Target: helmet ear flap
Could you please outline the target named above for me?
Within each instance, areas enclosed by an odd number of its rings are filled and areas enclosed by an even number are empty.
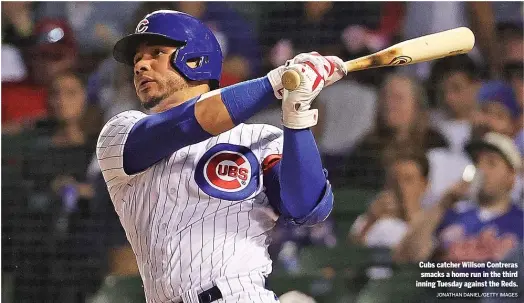
[[[201,67],[206,64],[209,64],[210,60],[209,56],[205,54],[195,57],[190,57],[184,60],[183,64],[185,65],[184,68],[193,70]],[[170,60],[171,67],[175,70],[187,80],[192,81],[187,74],[187,70],[185,71],[180,68],[177,64],[182,64],[177,61],[179,55],[180,55],[179,51],[181,51],[184,46],[181,46],[174,51],[171,55]],[[220,87],[218,78],[217,80],[210,79],[209,81],[210,89],[212,90],[217,89]],[[196,66],[189,65],[189,63],[195,61],[193,60],[198,60]]]
[[[181,46],[174,51],[171,55],[170,60],[171,67],[174,69],[186,79],[191,81],[190,77],[187,74],[187,70],[183,69],[188,69],[193,70],[199,68],[203,65],[209,63],[209,56],[205,55],[198,56],[194,57],[190,57],[180,62],[178,60],[179,52],[182,50],[183,46]],[[196,65],[192,65],[193,62],[196,62]]]
[[[179,51],[180,48],[178,48],[171,54],[170,61],[169,59],[172,68],[176,70],[176,71],[180,73],[185,77],[186,76],[182,73],[180,71],[177,67],[176,64],[177,58]]]
[[[179,47],[171,54],[170,61],[171,67],[175,70],[182,76],[187,80],[191,81],[191,79],[187,76],[185,72],[178,67],[177,62],[178,57],[180,50],[184,47],[182,46],[180,47]],[[190,68],[189,64],[187,67]]]

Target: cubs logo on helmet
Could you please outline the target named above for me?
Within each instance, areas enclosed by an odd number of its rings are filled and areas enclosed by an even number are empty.
[[[147,31],[148,27],[149,21],[148,19],[143,19],[143,20],[139,22],[136,28],[135,33],[142,33],[146,31]]]
[[[259,164],[256,157],[248,147],[222,143],[213,147],[206,152],[199,161],[196,167],[195,174],[195,180],[199,187],[207,194],[214,197],[227,200],[240,200],[245,199],[252,195],[258,189],[259,183]]]

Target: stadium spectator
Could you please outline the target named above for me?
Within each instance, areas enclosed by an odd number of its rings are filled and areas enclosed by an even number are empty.
[[[5,1],[1,3],[2,44],[10,44],[21,50],[25,57],[25,50],[32,44],[33,38],[32,34],[35,26],[35,21],[33,7],[32,8],[33,2],[27,1]]]
[[[519,206],[512,202],[510,196],[516,177],[522,165],[522,160],[512,139],[506,136],[495,133],[488,133],[480,140],[468,143],[468,151],[482,177],[472,184],[478,184],[478,190],[471,188],[473,178],[462,180],[450,188],[438,203],[420,213],[413,221],[407,234],[399,246],[395,254],[395,260],[406,262],[416,262],[431,259],[450,261],[495,261],[503,259],[508,252],[522,244],[523,234],[523,211]]]
[[[20,132],[26,127],[32,127],[35,121],[46,117],[48,113],[48,93],[47,89],[51,80],[61,73],[75,68],[77,64],[77,49],[76,42],[71,29],[65,21],[56,19],[45,19],[36,23],[34,30],[34,43],[27,49],[30,60],[26,62],[29,72],[28,77],[21,82],[8,83],[2,86],[2,123],[7,125],[9,131]]]
[[[267,68],[273,68],[282,64],[296,54],[306,51],[315,50],[322,54],[326,53],[337,55],[335,52],[339,50],[338,43],[341,31],[344,25],[341,19],[337,19],[337,10],[333,7],[337,4],[330,1],[324,1],[320,2],[290,3],[285,6],[268,9],[263,16],[262,33],[266,33],[263,38],[262,42],[265,47],[264,53],[267,57]]]
[[[1,49],[2,47],[1,60],[2,68],[1,79],[2,83],[10,83],[23,81],[27,76],[27,69],[22,54],[19,49],[15,46],[10,44],[2,44]]]
[[[482,131],[488,131],[497,132],[513,138],[517,147],[520,151],[524,145],[524,140],[522,126],[522,114],[523,110],[521,106],[518,102],[511,86],[503,82],[497,81],[491,81],[486,83],[481,87],[478,97],[480,103],[481,113],[476,124],[473,129],[473,134],[478,136],[482,134]],[[517,176],[512,196],[516,200],[522,200],[524,196],[523,182],[524,176],[521,171]]]
[[[450,145],[450,149],[435,149],[428,152],[428,157],[432,168],[430,176],[432,195],[438,197],[443,194],[445,190],[460,179],[463,169],[472,162],[464,150],[464,146],[471,138],[473,124],[478,116],[478,107],[477,96],[481,83],[477,67],[471,58],[466,55],[459,55],[438,60],[433,64],[430,78],[427,84],[428,93],[432,96],[437,106],[430,114],[431,125],[438,129],[446,138]]]
[[[223,87],[258,76],[260,71],[260,59],[261,53],[259,48],[257,35],[252,24],[244,19],[240,14],[226,5],[216,2],[187,2],[183,1],[178,3],[178,10],[185,12],[199,19],[208,24],[217,37],[219,41],[224,57],[223,71],[221,79],[221,86]]]
[[[24,98],[23,94],[32,93],[25,90],[16,89],[21,81],[25,80],[27,76],[27,69],[21,52],[16,46],[9,44],[2,44],[2,57],[1,61],[2,75],[2,134],[14,134],[22,132],[23,124],[36,118],[43,117],[46,112],[45,104],[33,102],[32,98]],[[19,101],[16,105],[12,100],[17,98]]]
[[[514,91],[516,95],[518,101],[524,109],[524,77],[523,72],[524,68],[523,64],[523,60],[520,61],[511,61],[506,63],[504,67],[504,77],[505,81],[511,84]]]
[[[515,139],[515,143],[519,146],[519,138],[517,135],[522,123],[520,119],[522,110],[516,99],[511,87],[509,85],[499,81],[488,81],[483,83],[477,94],[477,102],[479,109],[472,120],[471,131],[471,138],[477,139],[482,137],[486,132],[497,132],[508,136]],[[433,167],[431,175],[431,185],[434,196],[439,196],[449,187],[460,179],[463,170],[467,165],[471,164],[469,157],[464,153],[452,152],[440,150],[434,150],[429,153],[430,161]],[[512,195],[515,199],[519,197],[523,194],[522,185],[522,177],[519,173],[517,177]]]
[[[450,144],[451,150],[458,153],[462,152],[465,144],[469,141],[471,132],[471,125],[476,113],[477,102],[476,98],[481,84],[475,63],[466,55],[459,55],[442,59],[436,61],[432,68],[430,84],[429,90],[433,92],[438,105],[437,110],[432,113],[432,122],[446,137]]]
[[[349,235],[349,239],[354,243],[361,245],[372,247],[393,247],[399,243],[407,229],[407,224],[403,217],[403,211],[400,198],[398,192],[392,189],[385,189],[379,193],[377,197],[370,204],[366,213],[359,216],[352,226]]]
[[[386,48],[402,40],[402,33],[401,29],[403,25],[405,6],[403,2],[376,2],[377,6],[372,6],[371,2],[345,2],[344,6],[361,7],[361,11],[356,11],[346,8],[343,14],[360,15],[365,16],[364,20],[356,19],[352,18],[342,32],[341,37],[343,48],[340,58],[357,58],[362,57]],[[348,74],[346,78],[355,80],[360,83],[378,87],[384,80],[388,73],[382,69],[368,69]],[[368,16],[369,13],[374,14],[377,18]]]
[[[516,98],[514,91],[510,85],[499,81],[489,81],[482,84],[478,94],[478,101],[480,105],[480,113],[477,118],[476,123],[482,125],[487,130],[497,132],[505,135],[514,138],[519,130],[522,122],[519,120],[522,114],[522,109]]]
[[[500,53],[501,59],[503,63],[516,62],[522,62],[524,56],[523,43],[524,40],[523,35],[523,23],[521,19],[520,21],[506,22],[499,23],[497,27],[498,29],[498,44],[500,49]],[[522,3],[520,3],[521,9],[522,7]]]
[[[512,86],[521,109],[524,109],[524,84],[523,65],[524,57],[523,53],[524,43],[522,24],[522,20],[518,20],[517,22],[507,22],[499,25],[500,46],[501,44],[503,49],[502,49],[504,64],[504,80]],[[521,111],[521,115],[517,120],[521,122],[517,126],[516,143],[522,155],[524,156],[524,116]],[[522,12],[523,5],[520,2],[520,11]]]
[[[399,74],[393,74],[388,77],[381,88],[375,125],[372,131],[365,136],[357,145],[345,162],[342,180],[333,180],[334,185],[348,185],[364,188],[377,189],[382,188],[385,182],[384,159],[384,151],[393,144],[398,144],[406,146],[418,146],[424,151],[438,147],[447,147],[447,143],[443,136],[427,124],[426,100],[423,88],[413,79],[407,76]]]
[[[22,286],[38,285],[38,287],[20,288],[17,297],[17,302],[83,302],[87,293],[94,291],[99,282],[100,254],[97,244],[97,234],[93,225],[94,219],[91,215],[88,202],[93,195],[93,188],[85,181],[85,173],[94,150],[97,134],[88,135],[86,125],[93,124],[93,119],[88,116],[85,87],[80,77],[74,73],[67,71],[56,76],[51,82],[49,103],[52,120],[49,120],[45,128],[39,128],[35,138],[24,153],[24,179],[31,182],[29,197],[25,214],[21,214],[23,219],[20,224],[34,227],[26,230],[27,237],[21,237],[28,243],[20,243],[20,265],[19,272]]]
[[[280,65],[297,54],[303,52],[309,52],[314,50],[322,54],[341,56],[342,47],[342,32],[349,24],[360,25],[372,29],[378,27],[381,7],[380,3],[366,3],[362,2],[348,3],[325,1],[315,1],[299,3],[287,3],[283,5],[269,7],[263,14],[261,30],[260,32],[264,34],[261,42],[264,47],[265,61],[265,69],[270,69]],[[351,21],[347,21],[348,14],[352,16]]]
[[[423,2],[411,1],[406,3],[406,9],[404,27],[404,38],[410,39],[442,31],[464,26],[471,28],[476,38],[476,44],[474,49],[469,53],[479,65],[482,61],[490,72],[492,77],[498,77],[501,73],[501,59],[497,49],[496,32],[496,22],[495,15],[496,11],[493,7],[491,2],[453,2],[431,1]],[[404,67],[401,69],[409,70],[411,74],[416,75],[420,78],[426,80],[430,75],[431,63],[428,62]]]
[[[403,208],[403,217],[408,223],[425,207],[430,204],[434,198],[430,194],[429,176],[431,171],[429,161],[425,153],[416,146],[399,146],[385,156],[387,165],[386,174],[387,181],[385,186],[389,187],[396,188]]]
[[[70,2],[57,2],[50,1],[46,2],[39,2],[36,6],[35,13],[37,20],[49,18],[60,19],[67,21],[70,25],[79,47],[79,55],[83,57],[80,63],[88,69],[96,66],[100,59],[106,57],[111,51],[114,44],[118,38],[125,34],[127,25],[131,17],[140,4],[136,2],[112,2],[108,1],[88,2],[80,1]]]
[[[64,19],[41,19],[36,25],[34,34],[36,39],[35,44],[31,46],[31,58],[30,67],[32,74],[31,81],[36,84],[47,85],[54,79],[57,74],[76,68],[78,63],[78,49],[77,40],[69,24]]]
[[[352,227],[349,236],[350,240],[358,244],[369,246],[379,246],[393,248],[399,243],[407,230],[407,225],[413,218],[419,214],[428,197],[428,189],[429,163],[424,153],[409,147],[403,147],[391,152],[388,156],[387,164],[387,180],[386,187],[370,205],[367,212],[359,216]]]

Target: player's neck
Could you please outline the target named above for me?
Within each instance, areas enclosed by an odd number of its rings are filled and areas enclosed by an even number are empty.
[[[206,84],[198,84],[200,85],[191,86],[187,88],[180,91],[176,92],[167,98],[163,100],[160,104],[153,109],[150,111],[154,113],[159,113],[167,110],[171,108],[175,107],[188,101],[209,91],[209,86]]]

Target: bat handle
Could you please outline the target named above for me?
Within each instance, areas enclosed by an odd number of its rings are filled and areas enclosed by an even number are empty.
[[[296,71],[292,70],[287,70],[287,71],[283,73],[282,78],[281,77],[283,87],[289,91],[293,91],[297,89],[300,84],[301,79],[299,74]]]

